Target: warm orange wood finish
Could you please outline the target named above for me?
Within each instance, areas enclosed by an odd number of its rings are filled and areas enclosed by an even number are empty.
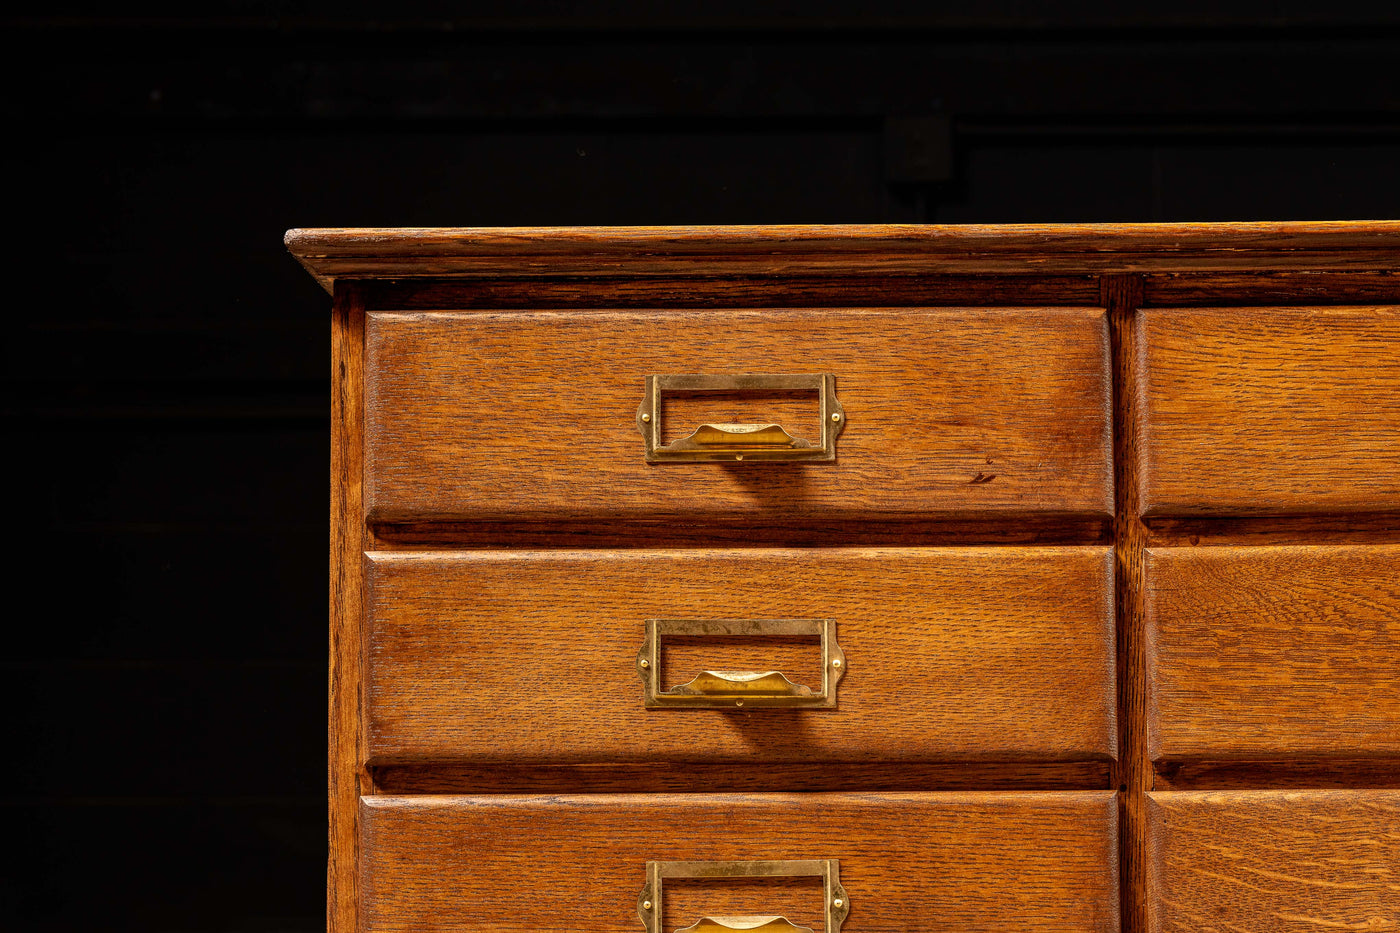
[[[1142,559],[1145,530],[1137,512],[1137,437],[1132,428],[1137,416],[1136,398],[1122,387],[1134,384],[1138,358],[1132,321],[1143,300],[1143,281],[1138,275],[1115,275],[1102,278],[1102,302],[1110,314],[1114,370],[1115,512],[1113,532],[1115,563],[1118,669],[1119,756],[1115,766],[1114,784],[1121,789],[1120,818],[1123,831],[1121,874],[1124,924],[1130,933],[1139,932],[1145,908],[1142,879],[1146,857],[1144,843],[1145,807],[1144,791],[1151,786],[1150,765],[1145,754],[1145,729],[1143,673],[1145,663],[1142,630]]]
[[[726,273],[777,277],[821,273],[889,275],[902,272],[976,274],[1128,273],[1132,272],[1393,270],[1400,243],[1400,222],[998,225],[901,225],[554,228],[301,229],[286,233],[287,248],[326,286],[337,278],[484,277],[503,275],[589,276],[622,270],[633,275]]]
[[[1246,791],[1160,792],[1149,795],[1149,933],[1315,933],[1322,930],[1387,931],[1400,929],[1400,791]]]
[[[372,761],[446,759],[478,762],[804,763],[876,761],[1105,759],[1112,756],[1116,741],[1112,567],[1108,548],[854,549],[373,553],[369,558],[367,714]],[[847,663],[837,710],[645,710],[636,658],[647,618],[728,618],[833,618]],[[669,687],[706,669],[781,670],[808,685],[821,685],[818,645],[760,644],[737,649],[723,638],[682,643]]]
[[[360,697],[362,688],[361,645],[363,578],[361,564],[366,535],[362,505],[363,449],[363,357],[364,311],[360,296],[354,285],[337,285],[332,321],[330,564],[330,618],[328,703],[329,795],[327,894],[328,927],[333,931],[354,930],[357,902],[357,800],[371,789],[365,776]]]
[[[1273,933],[1400,928],[1400,221],[1345,223],[290,231],[286,242],[334,296],[329,926],[332,933],[419,929],[632,931],[646,859],[837,857],[854,905],[844,931],[945,930]],[[849,664],[835,711],[644,710],[635,657],[647,617],[833,617]],[[649,373],[834,373],[847,418],[834,463],[646,465],[635,417]],[[674,641],[659,660],[666,685],[713,668],[777,668],[815,684],[820,661],[811,638]],[[676,886],[661,927],[669,933],[706,913],[782,913],[821,926],[811,882]],[[778,421],[815,435],[816,401],[721,395],[663,403],[661,433],[674,439],[701,421]]]
[[[1152,548],[1147,551],[1145,606],[1150,654],[1148,660],[1149,747],[1153,759],[1202,759],[1206,760],[1400,756],[1400,546],[1297,546],[1289,547]]]
[[[602,519],[672,517],[692,522],[755,516],[798,523],[813,515],[854,518],[976,515],[984,512],[1112,514],[1110,383],[1106,321],[1098,308],[671,312],[371,313],[367,327],[366,503],[373,522],[587,516]],[[646,374],[823,373],[834,373],[846,417],[835,463],[647,464],[636,420]],[[753,399],[741,409],[717,400],[708,421],[763,421],[772,415]]]
[[[1137,341],[1142,360],[1135,391],[1140,395],[1140,505],[1145,515],[1278,514],[1400,510],[1400,323],[1400,308],[1395,307],[1147,309],[1137,316]]]
[[[836,858],[851,902],[843,933],[902,930],[997,933],[1005,931],[1117,931],[1116,801],[1110,792],[929,794],[618,795],[562,797],[376,797],[362,802],[363,886],[362,929],[367,933],[392,930],[505,931],[568,930],[578,933],[640,933],[637,905],[648,860]],[[716,885],[690,892],[685,902],[709,914],[764,914],[791,911],[790,920],[820,929],[822,900],[815,891],[786,885],[767,891]],[[669,932],[700,918],[666,911],[663,928]]]

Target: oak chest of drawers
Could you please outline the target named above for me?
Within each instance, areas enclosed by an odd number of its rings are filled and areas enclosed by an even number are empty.
[[[1003,931],[1400,930],[1400,223],[1139,226],[305,230],[288,233],[289,248],[333,293],[329,924],[333,933],[390,931]]]

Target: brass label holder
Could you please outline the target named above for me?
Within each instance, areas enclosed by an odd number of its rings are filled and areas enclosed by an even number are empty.
[[[686,462],[782,461],[833,461],[836,457],[836,439],[846,424],[845,412],[835,394],[835,375],[829,374],[750,374],[728,375],[684,374],[645,376],[644,397],[637,413],[637,426],[644,439],[647,463]],[[662,444],[662,398],[667,395],[720,392],[747,393],[817,391],[821,437],[815,442],[793,435],[781,425],[770,423],[745,424],[711,423],[699,425],[690,435]]]
[[[637,901],[638,915],[648,933],[660,933],[665,879],[721,879],[747,877],[819,877],[823,879],[824,912],[825,916],[824,933],[838,933],[850,910],[849,898],[840,883],[838,858],[812,860],[659,861],[647,861],[646,866],[647,880]],[[810,928],[799,926],[781,916],[757,916],[727,917],[714,916],[702,918],[677,933],[728,933],[732,931],[752,931],[756,933],[812,933]]]
[[[837,705],[837,687],[846,670],[845,654],[836,641],[835,620],[782,619],[778,620],[729,619],[648,619],[645,624],[644,640],[636,659],[637,671],[643,682],[644,706],[649,709],[674,708],[742,708],[835,709]],[[703,671],[688,683],[663,690],[660,681],[661,642],[667,636],[733,637],[774,636],[783,637],[818,636],[820,643],[822,677],[819,689],[796,683],[778,671]]]

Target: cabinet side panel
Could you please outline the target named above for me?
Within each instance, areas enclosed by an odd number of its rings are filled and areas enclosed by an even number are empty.
[[[332,320],[332,447],[331,454],[328,773],[329,819],[327,885],[327,921],[329,933],[351,933],[356,929],[358,820],[358,799],[362,790],[361,772],[362,748],[360,713],[362,592],[364,537],[362,487],[363,465],[363,379],[364,309],[357,290],[349,283],[336,284]]]

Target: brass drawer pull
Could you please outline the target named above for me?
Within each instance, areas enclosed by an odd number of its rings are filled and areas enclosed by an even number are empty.
[[[774,707],[818,709],[834,709],[837,705],[837,686],[846,669],[845,654],[835,640],[835,620],[669,619],[646,620],[644,642],[637,655],[637,669],[644,686],[644,706],[649,709],[673,707],[696,708]],[[665,636],[745,637],[762,636],[794,637],[819,636],[822,671],[820,690],[794,682],[779,671],[703,671],[685,684],[663,691],[660,681],[661,642]]]
[[[835,394],[835,375],[829,374],[648,375],[645,380],[645,393],[637,415],[637,425],[644,438],[646,462],[715,462],[745,460],[833,461],[836,456],[836,439],[846,423],[844,410]],[[662,400],[665,395],[723,392],[750,393],[807,391],[816,390],[821,437],[816,443],[794,435],[777,423],[708,423],[699,425],[687,436],[662,444]]]
[[[823,879],[824,915],[824,933],[838,933],[850,910],[849,898],[840,883],[838,858],[815,860],[655,861],[646,862],[647,880],[638,899],[638,915],[648,933],[661,933],[664,879],[717,879],[747,877],[819,877]],[[731,933],[735,931],[755,931],[766,933],[812,933],[810,928],[799,926],[780,916],[712,916],[702,918],[675,933]]]

